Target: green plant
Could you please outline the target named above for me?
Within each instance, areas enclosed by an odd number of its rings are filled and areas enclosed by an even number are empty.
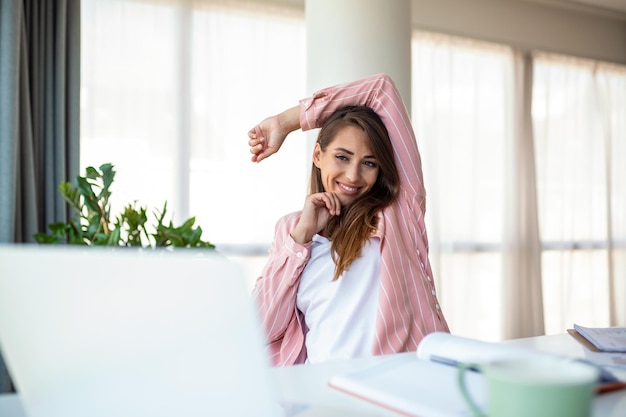
[[[50,234],[38,233],[33,236],[38,243],[64,243],[84,245],[133,246],[145,246],[158,247],[165,246],[215,248],[210,242],[202,240],[202,228],[195,225],[195,217],[188,218],[181,226],[175,227],[171,221],[166,222],[167,202],[164,203],[162,210],[152,211],[156,220],[149,232],[147,208],[138,206],[136,201],[125,206],[122,212],[112,219],[110,201],[111,193],[110,189],[115,177],[115,170],[111,163],[100,165],[99,170],[92,167],[87,167],[85,176],[77,176],[75,186],[68,182],[60,182],[59,189],[65,200],[75,213],[67,223],[60,222],[49,225]]]

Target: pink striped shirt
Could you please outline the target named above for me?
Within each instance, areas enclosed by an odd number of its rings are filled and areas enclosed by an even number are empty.
[[[376,334],[371,353],[377,355],[416,350],[418,344],[427,333],[449,330],[437,299],[428,256],[428,242],[424,220],[425,198],[420,157],[410,120],[400,95],[392,79],[384,73],[348,83],[320,90],[311,97],[300,101],[300,123],[303,130],[317,128],[338,108],[347,105],[365,105],[373,109],[380,116],[388,131],[394,148],[396,163],[400,177],[400,192],[395,201],[379,213],[377,236],[381,237],[381,264],[380,287],[376,323]],[[302,315],[296,307],[296,295],[301,274],[310,256],[311,244],[300,245],[289,236],[300,216],[300,211],[285,216],[277,222],[274,241],[270,249],[268,261],[255,285],[254,294],[267,341],[271,362],[277,366],[301,363],[307,358],[304,341],[307,330]]]

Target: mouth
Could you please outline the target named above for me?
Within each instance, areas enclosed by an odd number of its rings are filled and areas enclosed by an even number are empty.
[[[349,186],[345,184],[338,182],[336,183],[339,189],[340,189],[346,194],[352,195],[357,194],[360,189],[360,187]]]

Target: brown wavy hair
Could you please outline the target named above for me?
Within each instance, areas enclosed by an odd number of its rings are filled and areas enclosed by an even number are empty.
[[[323,123],[316,141],[324,153],[340,130],[348,126],[354,126],[364,131],[369,146],[379,165],[378,177],[372,188],[364,195],[360,196],[347,206],[342,208],[340,216],[331,217],[324,231],[325,236],[332,242],[331,247],[332,258],[336,266],[333,280],[337,279],[360,256],[363,247],[376,229],[378,212],[393,202],[398,193],[399,185],[399,176],[394,157],[393,147],[387,130],[378,114],[370,108],[365,106],[347,106],[337,110]],[[320,170],[313,163],[310,181],[310,193],[316,193],[325,191],[322,181]]]

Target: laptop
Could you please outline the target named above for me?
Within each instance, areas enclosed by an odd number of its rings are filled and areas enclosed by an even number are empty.
[[[237,265],[215,252],[195,249],[153,250],[146,249],[9,245],[0,247],[0,348],[28,417],[113,417],[278,416],[284,414],[276,399],[273,382],[268,376],[269,362],[265,354],[261,333],[241,269]]]

